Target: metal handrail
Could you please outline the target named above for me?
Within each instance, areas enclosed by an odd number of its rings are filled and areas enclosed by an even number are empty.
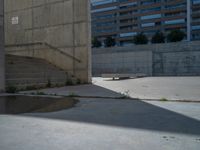
[[[58,48],[54,46],[53,46],[50,44],[46,42],[34,42],[32,43],[17,44],[13,44],[7,45],[4,46],[9,48],[10,47],[19,47],[26,46],[24,47],[38,45],[43,45],[49,48],[62,54],[74,60],[75,60],[80,63],[81,61],[81,60],[71,55],[64,52]]]

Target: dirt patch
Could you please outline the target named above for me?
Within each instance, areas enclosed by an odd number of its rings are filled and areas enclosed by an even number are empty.
[[[26,113],[45,112],[52,112],[70,108],[75,106],[75,104],[79,101],[75,99],[67,97],[68,98],[56,98],[46,97],[28,96],[6,96],[4,97],[0,97],[0,114],[15,114]]]

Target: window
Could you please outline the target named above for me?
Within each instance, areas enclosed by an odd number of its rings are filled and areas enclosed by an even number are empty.
[[[175,20],[171,20],[165,21],[165,24],[169,25],[174,24],[176,24],[185,23],[185,19],[177,19]]]
[[[151,23],[144,23],[140,25],[143,27],[148,27],[155,26],[155,23],[153,22]]]
[[[122,33],[121,32],[120,37],[125,37],[134,36],[138,33],[136,32],[130,32],[126,33]]]
[[[155,14],[153,15],[141,16],[141,20],[153,19],[160,18],[161,18],[161,14]]]

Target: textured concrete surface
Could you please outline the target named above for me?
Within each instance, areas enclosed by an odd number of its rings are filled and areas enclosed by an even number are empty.
[[[33,57],[42,58],[63,69],[72,74],[76,77],[80,79],[84,82],[91,82],[91,66],[90,59],[91,55],[90,20],[90,0],[5,0],[5,41],[6,45],[11,45],[32,43],[39,42],[45,42],[56,48],[63,52],[61,53],[53,48],[48,47],[43,45],[36,45],[12,47],[7,47],[6,52],[12,54],[24,56],[29,56]],[[80,63],[74,59],[63,54],[63,53],[70,55],[80,60]]]
[[[5,150],[61,150],[65,149],[70,150],[109,150],[113,149],[118,150],[162,150],[199,150],[200,146],[200,114],[199,103],[154,102],[148,103],[140,101],[126,100],[96,99],[81,99],[75,108],[52,113],[13,115],[0,115],[0,149]]]
[[[93,75],[98,76],[105,73],[143,73],[149,76],[153,75],[156,76],[160,76],[166,75],[170,76],[185,75],[200,75],[200,41],[195,41],[191,42],[185,42],[169,43],[161,44],[141,45],[126,47],[101,48],[92,50]]]
[[[123,80],[117,80],[113,81],[112,79],[100,78],[93,78],[93,83],[97,86],[103,87],[105,88],[116,92],[125,93],[134,98],[147,99],[158,99],[165,98],[171,100],[196,100],[200,101],[200,77],[148,77],[144,78],[131,79]]]
[[[96,48],[95,50],[94,48],[92,57],[93,75],[100,75],[106,73],[131,73],[133,74],[138,73],[142,73],[147,75],[150,76],[152,75],[152,52],[150,51],[146,51],[126,52],[115,52],[111,53],[107,52],[98,54],[99,53],[95,54]],[[101,49],[97,50],[100,51]]]
[[[4,55],[4,30],[3,26],[4,28],[3,24],[4,26],[3,19],[3,5],[4,7],[3,2],[3,0],[0,0],[0,92],[4,90],[5,86],[5,79],[4,75],[5,77],[4,71],[5,73],[4,69],[5,69],[4,63],[5,65],[4,58],[5,60]]]
[[[66,81],[72,78],[65,71],[47,62],[46,60],[37,58],[19,56],[11,55],[6,55],[6,87],[10,87],[14,86],[15,87],[19,90],[31,88],[42,88],[47,87],[48,84],[52,86],[64,86],[66,85]]]
[[[64,96],[72,95],[94,97],[101,97],[120,98],[125,96],[129,96],[133,98],[159,100],[164,98],[170,100],[179,100],[200,101],[200,77],[149,77],[132,79],[122,80],[113,80],[109,78],[102,78],[95,77],[93,80],[93,84],[76,86],[68,86],[59,88],[55,88],[43,89],[35,91],[25,91],[20,93],[30,93],[39,91],[48,94],[66,95]]]
[[[30,91],[23,91],[19,93],[37,93],[37,91],[42,92],[46,94],[54,94],[66,96],[72,95],[90,97],[102,97],[115,98],[119,98],[123,96],[119,93],[117,93],[111,90],[105,89],[107,88],[102,87],[92,84],[87,84],[89,85],[72,86],[68,86],[64,87],[56,88],[43,89],[35,91],[36,90]]]

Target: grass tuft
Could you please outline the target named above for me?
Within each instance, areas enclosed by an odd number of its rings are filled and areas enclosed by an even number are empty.
[[[167,101],[169,100],[165,98],[161,98],[160,101]]]

